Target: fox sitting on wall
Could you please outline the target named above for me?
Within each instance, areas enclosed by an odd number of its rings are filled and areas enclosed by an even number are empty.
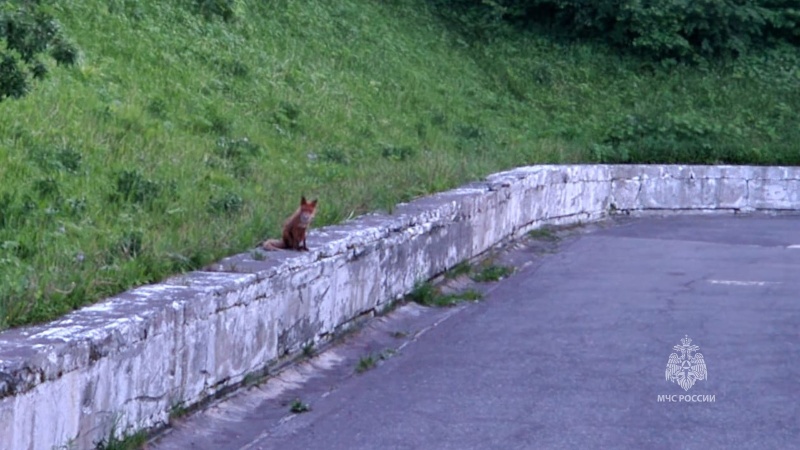
[[[283,249],[301,251],[308,251],[306,240],[307,231],[315,215],[317,203],[317,199],[307,203],[306,197],[302,196],[300,206],[285,222],[283,227],[281,240],[271,239],[264,241],[261,246],[266,250],[274,250]]]

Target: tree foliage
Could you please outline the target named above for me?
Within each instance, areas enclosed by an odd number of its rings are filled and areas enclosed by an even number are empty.
[[[71,65],[76,62],[78,50],[64,35],[57,21],[43,9],[38,1],[25,1],[21,2],[0,2],[0,101],[6,98],[18,98],[23,96],[29,91],[30,80],[43,78],[47,73],[47,67],[42,60],[42,55],[49,53],[57,64]]]
[[[613,45],[660,59],[670,58],[684,60],[695,58],[735,57],[756,46],[787,44],[800,46],[800,4],[795,0],[513,0],[431,0],[436,8],[447,17],[459,23],[472,33],[480,35],[507,24],[522,26],[547,26],[552,31],[578,37],[599,39]]]

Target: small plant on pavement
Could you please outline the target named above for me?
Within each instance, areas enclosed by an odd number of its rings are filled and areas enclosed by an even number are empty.
[[[306,403],[302,402],[300,399],[296,399],[291,403],[290,407],[290,411],[293,413],[297,414],[306,412],[310,411],[310,406]]]

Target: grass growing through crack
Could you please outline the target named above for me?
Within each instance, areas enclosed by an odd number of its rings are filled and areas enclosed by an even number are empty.
[[[315,346],[313,342],[312,342],[303,346],[302,351],[303,356],[306,358],[311,358],[315,356],[317,352]]]
[[[184,402],[177,402],[170,407],[169,419],[172,420],[179,419],[187,415],[189,410],[185,406]]]
[[[531,238],[544,241],[553,242],[559,241],[560,239],[552,229],[546,227],[542,227],[529,231],[527,235]]]
[[[107,437],[96,442],[94,450],[138,450],[143,448],[147,441],[147,432],[141,431],[121,437],[117,437],[113,426]]]
[[[417,283],[417,284],[413,290],[407,295],[408,299],[422,305],[429,305],[433,303],[438,293],[436,287],[430,282]]]
[[[491,262],[493,258],[490,258],[475,266],[466,261],[459,263],[445,273],[444,276],[447,279],[454,279],[463,276],[468,276],[473,280],[479,282],[497,281],[507,277],[514,271],[513,267],[497,265]],[[422,302],[433,303],[437,303],[433,292],[426,287],[422,287],[420,291],[415,295],[422,298]],[[471,296],[467,293],[466,297]]]
[[[367,355],[360,358],[356,366],[355,371],[358,373],[362,373],[367,371],[371,369],[375,366],[377,362],[375,358],[371,355]]]
[[[300,399],[295,399],[290,405],[290,412],[297,414],[306,412],[310,411],[310,405],[301,401]]]
[[[446,272],[444,275],[446,279],[453,279],[463,275],[467,275],[472,271],[472,267],[468,261],[463,261],[459,263]]]
[[[466,301],[476,301],[482,299],[482,294],[472,289],[469,289],[463,292],[450,294],[443,294],[429,281],[424,283],[419,283],[415,289],[408,295],[408,299],[419,304],[426,306],[445,307],[454,305]]]
[[[443,299],[438,302],[439,305],[447,306],[465,301],[477,301],[483,299],[483,294],[473,289],[468,289],[462,292],[443,296]]]
[[[478,272],[472,276],[472,280],[479,282],[488,282],[497,281],[506,278],[512,274],[514,270],[513,267],[504,266],[492,264],[484,267]]]
[[[387,315],[391,313],[401,306],[401,302],[394,300],[387,302],[384,305],[380,306],[379,314],[382,315]]]
[[[251,372],[245,375],[244,379],[242,381],[242,386],[252,386],[257,385],[265,381],[268,377],[268,371],[265,369],[263,370]]]
[[[362,373],[367,371],[375,367],[379,361],[387,360],[388,359],[396,354],[396,350],[392,349],[386,349],[375,355],[371,354],[366,356],[361,357],[358,362],[355,369],[356,373]]]
[[[0,328],[48,320],[131,287],[158,281],[175,272],[196,269],[231,253],[250,250],[263,237],[277,237],[282,220],[295,209],[300,193],[321,198],[315,227],[449,188],[499,170],[532,163],[608,162],[732,162],[800,164],[800,80],[795,53],[764,53],[728,66],[661,68],[587,44],[563,44],[533,33],[522,33],[485,43],[472,43],[438,19],[429,3],[422,0],[237,1],[229,19],[198,14],[191,2],[96,0],[42,0],[81,53],[74,67],[60,67],[48,59],[49,76],[36,82],[27,96],[0,102]]]

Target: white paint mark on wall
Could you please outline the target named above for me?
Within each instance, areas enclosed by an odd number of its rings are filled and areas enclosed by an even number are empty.
[[[709,283],[714,284],[728,285],[739,286],[764,286],[766,285],[781,284],[777,282],[757,281],[752,281],[730,280],[707,280]]]

